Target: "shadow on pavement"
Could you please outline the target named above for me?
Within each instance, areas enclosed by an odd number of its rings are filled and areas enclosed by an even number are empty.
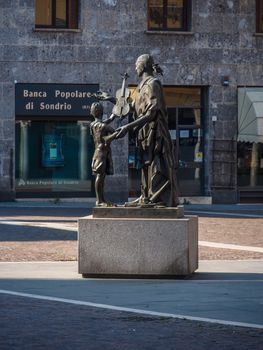
[[[199,281],[206,280],[229,281],[247,280],[248,281],[253,280],[263,281],[263,274],[259,273],[245,273],[247,272],[241,273],[221,272],[208,272],[210,273],[202,272],[196,272],[196,273],[192,275],[190,279],[193,281],[197,280]]]
[[[263,317],[261,300],[263,291],[263,284],[259,282],[257,274],[229,274],[227,279],[225,274],[213,274],[213,280],[189,280],[185,281],[179,280],[126,280],[82,279],[76,274],[76,280],[73,275],[69,279],[49,278],[45,279],[40,272],[38,278],[17,279],[1,278],[0,283],[0,289],[14,292],[31,294],[94,303],[112,305],[143,310],[216,319],[254,324],[263,324]]]
[[[62,217],[66,219],[67,218],[77,218],[89,215],[91,214],[91,209],[89,208],[59,208],[61,207],[53,208],[43,208],[39,207],[33,208],[28,207],[20,208],[9,208],[11,207],[4,208],[0,207],[0,217],[9,217],[13,219],[17,217],[23,216],[30,217],[42,217],[40,216],[53,218],[54,217]]]
[[[35,227],[23,225],[15,225],[1,224],[0,222],[0,242],[26,242],[33,241],[31,242],[38,241],[55,241],[68,240],[73,241],[77,240],[77,232],[74,232],[74,228],[72,228],[72,231],[60,229],[45,227]]]
[[[211,211],[212,212],[202,212],[189,210],[185,210],[185,215],[196,215],[200,217],[215,218],[219,218],[232,219],[230,218],[237,219],[263,219],[263,214],[261,213],[230,213],[232,212],[224,213],[219,213]]]

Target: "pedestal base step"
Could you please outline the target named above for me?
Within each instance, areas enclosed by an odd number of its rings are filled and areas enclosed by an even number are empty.
[[[185,216],[183,219],[172,219],[112,218],[95,218],[91,216],[79,219],[79,273],[85,275],[85,277],[95,275],[117,275],[125,277],[130,275],[139,276],[147,275],[156,277],[169,276],[177,276],[188,275],[194,272],[198,267],[198,218]]]

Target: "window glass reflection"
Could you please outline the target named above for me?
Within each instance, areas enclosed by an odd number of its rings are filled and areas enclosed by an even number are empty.
[[[35,0],[35,23],[36,27],[40,27],[46,28],[44,27],[57,28],[69,28],[74,29],[78,28],[78,0]]]
[[[149,3],[149,24],[150,28],[154,29],[158,29],[163,28],[163,19],[164,15],[163,6],[163,0],[150,0]]]
[[[188,22],[190,14],[190,10],[191,2],[190,0],[148,0],[148,28],[151,30],[184,30],[188,30]]]
[[[49,26],[53,25],[52,24],[52,0],[36,0],[35,20],[36,25]]]
[[[66,27],[67,23],[67,18],[66,14],[67,10],[66,5],[66,1],[64,0],[56,0],[56,26],[59,27]]]
[[[263,0],[259,0],[259,12],[258,16],[259,28],[259,32],[263,33]]]
[[[91,162],[94,150],[94,146],[87,123],[79,122],[52,122],[18,121],[16,124],[16,191],[19,193],[57,193],[78,192],[93,193],[93,178],[91,168]]]
[[[167,28],[174,29],[178,29],[183,27],[183,12],[184,14],[183,7],[183,0],[168,0],[167,7]]]
[[[237,160],[237,171],[238,175],[237,179],[238,183],[238,186],[243,187],[250,187],[263,186],[263,143],[252,143],[238,142],[237,155],[238,159]]]

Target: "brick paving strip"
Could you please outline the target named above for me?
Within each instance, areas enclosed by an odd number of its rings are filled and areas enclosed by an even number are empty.
[[[31,216],[12,213],[13,214],[8,216],[4,215],[0,217],[0,239],[3,234],[5,238],[1,240],[0,247],[1,254],[0,261],[44,261],[49,260],[58,261],[77,260],[77,246],[76,242],[77,222],[78,216],[73,216],[67,217],[55,212],[51,217],[42,209],[41,214],[32,212]],[[252,213],[244,217],[245,214],[235,214],[239,217],[233,218],[199,217],[199,259],[204,260],[218,260],[263,259],[263,218],[251,218]],[[27,236],[27,230],[34,230],[28,239],[22,238]],[[72,236],[69,241],[65,234],[65,232]]]
[[[56,223],[40,222],[36,221],[32,222],[24,221],[14,221],[0,220],[1,225],[2,224],[13,225],[25,226],[38,227],[42,227],[58,229],[63,230],[73,231],[77,232],[76,224],[72,223],[73,224],[67,223]],[[202,241],[199,240],[199,245],[202,246],[216,248],[230,249],[248,251],[254,252],[263,253],[263,248],[257,247],[247,246],[232,244],[228,244],[216,242]]]
[[[244,246],[233,244],[228,244],[213,242],[204,241],[200,241],[198,242],[199,246],[211,247],[216,248],[230,249],[234,250],[238,250],[249,251],[254,252],[263,253],[263,248],[258,247]]]

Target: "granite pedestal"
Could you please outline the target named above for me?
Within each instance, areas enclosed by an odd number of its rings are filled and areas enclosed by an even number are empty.
[[[140,277],[146,276],[153,277],[168,277],[188,275],[194,272],[198,267],[198,218],[194,216],[183,216],[183,209],[173,208],[162,209],[154,208],[140,210],[140,217],[136,217],[136,212],[135,208],[116,208],[118,212],[119,217],[115,217],[116,211],[112,208],[96,208],[93,215],[79,219],[79,273],[85,277],[100,276],[113,276],[125,277],[129,276]],[[160,217],[163,209],[165,218]]]

